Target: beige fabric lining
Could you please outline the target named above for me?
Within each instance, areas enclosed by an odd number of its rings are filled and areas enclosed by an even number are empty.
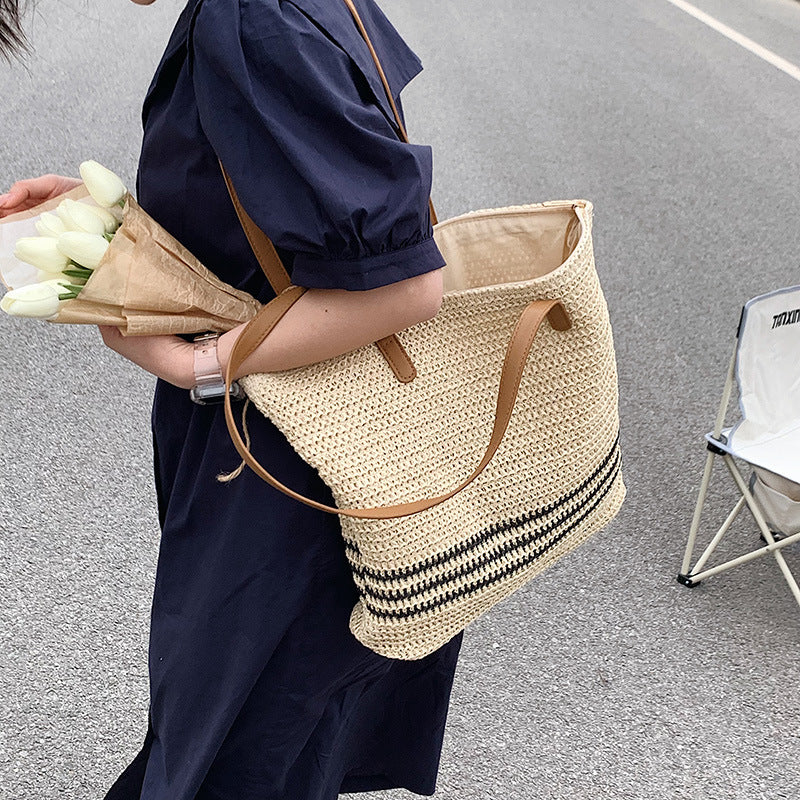
[[[435,232],[435,240],[447,263],[444,273],[444,288],[445,292],[530,280],[545,275],[561,266],[574,250],[579,240],[581,225],[572,205],[551,207],[533,218],[529,212],[511,211],[476,217],[463,217],[437,225]]]

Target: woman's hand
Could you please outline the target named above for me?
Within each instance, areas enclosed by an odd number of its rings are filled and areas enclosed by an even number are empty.
[[[189,389],[195,384],[193,345],[177,336],[168,335],[148,336],[123,336],[116,326],[98,326],[104,342],[109,347],[124,357],[156,376],[180,388]]]
[[[35,178],[18,181],[13,184],[9,191],[4,194],[0,195],[0,218],[32,208],[52,198],[63,194],[80,185],[81,181],[75,178],[52,174],[48,174]]]

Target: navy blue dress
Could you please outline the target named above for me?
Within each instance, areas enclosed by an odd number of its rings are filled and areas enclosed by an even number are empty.
[[[107,793],[109,800],[330,800],[340,793],[404,787],[423,795],[434,791],[449,698],[461,635],[425,659],[409,662],[387,659],[365,648],[349,632],[348,619],[356,597],[336,517],[298,503],[273,489],[248,470],[227,485],[215,477],[239,464],[219,407],[193,405],[186,392],[159,380],[152,410],[157,494],[162,532],[152,607],[149,655],[150,711],[144,748]],[[216,158],[224,161],[246,209],[273,240],[296,285],[361,290],[388,284],[441,267],[444,262],[433,240],[428,205],[432,168],[430,147],[402,143],[367,48],[343,2],[331,0],[190,0],[178,21],[144,102],[144,137],[136,189],[141,205],[223,279],[266,302],[273,294],[249,248],[227,194]],[[268,420],[253,412],[248,416],[254,454],[288,485],[324,503],[334,503],[328,488]],[[395,96],[422,66],[372,0],[357,0]]]

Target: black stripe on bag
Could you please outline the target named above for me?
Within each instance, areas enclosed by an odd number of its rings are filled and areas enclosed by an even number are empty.
[[[459,564],[444,574],[429,578],[412,586],[399,589],[376,589],[369,585],[360,586],[361,592],[372,599],[390,602],[404,601],[442,587],[472,573],[476,573],[484,566],[502,557],[518,551],[556,531],[583,508],[580,507],[574,511],[564,510],[552,518],[543,526],[528,531],[516,539],[499,542],[495,547],[473,559]],[[605,486],[619,471],[619,451],[611,466],[610,470],[586,496],[583,500],[584,505],[592,500],[599,494],[606,495]],[[503,531],[519,529],[521,525],[514,522],[502,523]],[[534,552],[538,556],[548,548],[549,544],[541,543]],[[556,537],[556,542],[562,537]]]
[[[410,577],[430,570],[455,559],[500,536],[509,530],[519,528],[528,523],[543,519],[564,506],[587,489],[608,466],[618,453],[619,445],[618,433],[609,451],[594,471],[582,482],[568,493],[545,506],[515,519],[493,524],[471,536],[448,550],[430,557],[416,564],[396,570],[378,570],[358,565],[352,565],[353,573],[378,581],[391,581]],[[345,539],[345,548],[358,558],[362,555],[355,543]]]
[[[478,572],[480,568],[503,556],[522,550],[538,540],[558,531],[564,524],[575,520],[576,514],[585,510],[588,503],[599,495],[601,500],[607,493],[619,471],[619,452],[608,473],[604,475],[599,483],[585,496],[582,506],[574,511],[565,510],[551,519],[543,526],[528,530],[515,539],[499,543],[499,546],[471,561],[460,564],[448,572],[411,587],[385,590],[375,589],[368,585],[359,587],[363,594],[375,600],[382,600],[390,602],[400,602],[426,593],[430,590],[442,587],[472,573]],[[576,525],[572,525],[548,542],[540,542],[530,555],[537,559],[565,536]],[[599,503],[592,503],[589,507],[589,511],[580,515],[575,524],[579,524]],[[502,525],[505,531],[516,529],[520,526],[513,522]]]
[[[573,517],[569,524],[547,543],[540,546],[517,562],[509,565],[500,571],[460,589],[448,591],[442,596],[416,605],[412,608],[403,608],[395,610],[386,610],[375,606],[366,599],[363,600],[365,608],[376,617],[386,619],[406,618],[420,615],[428,611],[435,610],[486,588],[499,581],[512,576],[553,548],[592,513],[596,509],[611,490],[620,471],[619,458],[616,458],[611,472],[606,475],[594,500],[588,507],[583,507],[580,515]],[[539,537],[539,531],[533,531],[533,534],[523,538],[531,541]]]

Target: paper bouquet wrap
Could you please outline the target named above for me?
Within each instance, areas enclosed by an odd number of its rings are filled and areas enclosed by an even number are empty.
[[[223,282],[142,209],[130,194],[126,194],[122,208],[122,222],[115,232],[105,253],[80,289],[77,297],[59,302],[57,313],[47,318],[50,322],[117,326],[124,335],[188,334],[206,331],[225,332],[252,318],[261,306],[252,296]],[[0,220],[0,277],[10,290],[42,281],[43,272],[13,256],[15,244],[23,237],[35,236],[41,215],[54,211],[65,198],[90,205],[93,203],[85,184],[28,211],[18,213]]]

